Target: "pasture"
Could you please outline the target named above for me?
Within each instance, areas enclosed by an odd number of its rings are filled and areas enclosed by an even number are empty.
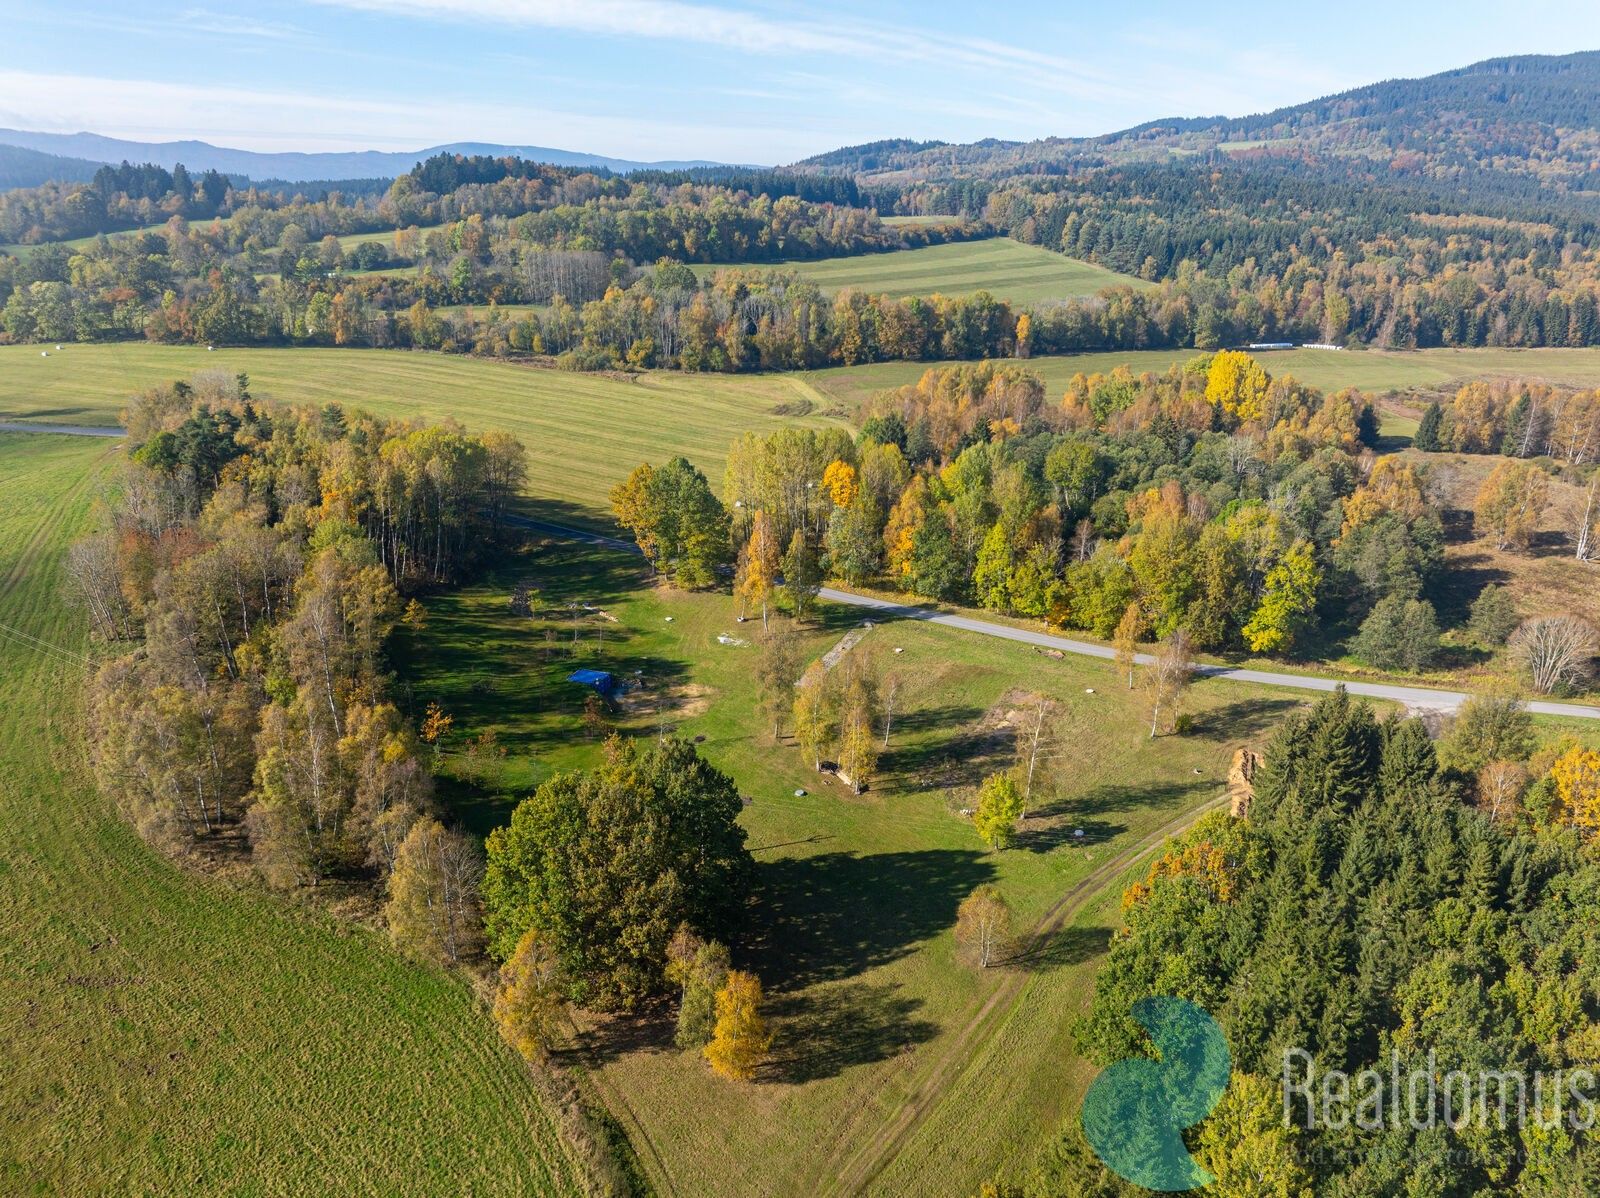
[[[1090,295],[1113,285],[1148,286],[1143,281],[1035,246],[1025,245],[1005,237],[783,264],[780,269],[795,271],[831,294],[847,288],[896,296],[963,295],[982,290],[1017,306]],[[728,269],[726,265],[696,264],[691,268],[703,278]]]
[[[684,593],[652,585],[633,555],[548,540],[508,558],[477,585],[428,599],[427,629],[406,644],[403,682],[417,711],[435,700],[456,717],[444,794],[467,826],[483,832],[508,819],[514,801],[555,770],[594,762],[601,743],[581,722],[585,689],[564,679],[578,665],[643,679],[643,689],[611,717],[623,733],[649,736],[664,724],[694,739],[750,800],[742,817],[758,867],[758,899],[734,959],[763,977],[777,1040],[772,1063],[753,1086],[729,1084],[671,1045],[670,1011],[640,1020],[591,1020],[581,1064],[630,1134],[661,1195],[965,1194],[1002,1167],[1023,1172],[1088,1080],[1085,1066],[1073,1058],[1069,1029],[1117,916],[1116,897],[1133,856],[1219,794],[1235,746],[1262,735],[1299,697],[1216,681],[1193,688],[1194,735],[1150,740],[1137,703],[1108,662],[1064,658],[923,623],[879,623],[851,650],[901,682],[891,740],[878,781],[861,797],[816,772],[790,741],[774,742],[754,686],[756,624],[738,622],[727,594]],[[1013,764],[1015,718],[1035,693],[1050,695],[1070,711],[1016,848],[988,852],[963,814],[982,775]],[[957,903],[982,881],[999,885],[1023,930],[1060,920],[1036,955],[1007,968],[982,971],[959,961],[952,933]],[[825,606],[804,634],[805,654],[815,658],[860,624],[860,611]],[[536,619],[512,614],[507,601],[518,582],[536,588]],[[507,756],[472,758],[466,746],[488,730]]]
[[[39,346],[0,347],[0,420],[111,425],[128,397],[142,389],[212,370],[249,374],[253,394],[292,403],[340,403],[386,415],[458,420],[475,431],[497,426],[518,435],[530,452],[530,492],[569,505],[568,518],[609,522],[608,490],[641,461],[661,462],[681,453],[705,471],[719,491],[727,447],[745,429],[769,431],[786,424],[823,422],[826,400],[795,375],[729,376],[655,372],[637,376],[581,374],[500,361],[410,352],[330,349],[207,349],[123,343],[106,345],[68,345],[41,358]]]
[[[80,735],[86,621],[67,597],[62,561],[67,545],[92,527],[95,495],[107,484],[117,450],[90,439],[0,433],[0,798],[0,1076],[0,1191],[9,1195],[226,1193],[271,1196],[314,1194],[582,1194],[580,1165],[526,1068],[500,1041],[485,1011],[463,981],[397,957],[382,934],[305,906],[268,898],[252,882],[188,873],[151,852],[93,787]]]
[[[568,519],[608,524],[608,490],[640,462],[684,454],[719,487],[728,444],[745,430],[768,431],[789,423],[818,424],[845,420],[878,390],[910,383],[938,364],[898,362],[791,374],[720,375],[657,371],[632,376],[561,372],[521,363],[428,353],[325,348],[223,349],[130,342],[98,345],[0,346],[0,421],[113,425],[127,398],[142,389],[210,370],[249,374],[253,393],[292,403],[338,402],[392,416],[457,419],[472,429],[503,427],[519,436],[530,452],[532,494],[569,505]],[[1261,355],[1266,368],[1330,390],[1353,385],[1372,392],[1436,387],[1473,377],[1526,375],[1579,386],[1600,386],[1600,350],[1432,350],[1407,353],[1298,350]],[[1163,370],[1194,355],[1192,350],[1102,353],[1029,359],[1025,366],[1044,377],[1048,396],[1058,397],[1074,373],[1104,371],[1125,363],[1135,370]],[[1392,413],[1384,432],[1399,437],[1410,431],[1409,422]]]

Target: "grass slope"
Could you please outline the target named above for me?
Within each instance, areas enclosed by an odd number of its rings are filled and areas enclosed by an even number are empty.
[[[515,799],[553,771],[594,761],[601,748],[581,731],[583,688],[563,681],[577,664],[644,676],[646,697],[618,717],[623,730],[648,736],[662,719],[689,737],[752,798],[742,816],[758,866],[759,901],[736,958],[764,978],[777,1037],[774,1065],[755,1086],[729,1085],[671,1046],[669,1022],[595,1021],[587,1061],[663,1195],[964,1194],[1011,1161],[1023,1168],[1084,1083],[1067,1035],[1115,919],[1115,907],[1082,906],[1099,888],[1081,894],[1047,949],[1024,967],[980,971],[957,962],[952,933],[957,903],[979,882],[996,881],[1029,929],[1102,870],[1114,887],[1128,852],[1217,796],[1235,745],[1257,736],[1298,698],[1223,682],[1202,682],[1193,690],[1196,734],[1150,741],[1135,699],[1100,660],[1052,659],[1029,648],[913,622],[875,626],[855,648],[903,679],[893,742],[877,786],[859,798],[815,773],[792,743],[774,744],[756,702],[753,646],[723,642],[753,638],[726,594],[685,594],[649,586],[630,555],[550,542],[510,561],[479,585],[429,599],[426,633],[402,655],[414,707],[436,700],[457,718],[449,764],[461,778],[444,792],[470,826],[483,832],[507,819]],[[1040,796],[1017,849],[988,853],[961,812],[983,774],[1011,764],[1011,739],[994,717],[1016,707],[1015,688],[1044,691],[1073,706],[1078,732],[1041,772]],[[805,643],[815,657],[859,623],[860,612],[827,607]],[[462,746],[490,729],[508,755],[484,775],[467,768]],[[539,588],[544,619],[512,616],[506,601],[518,580]],[[572,621],[573,602],[598,609]]]
[[[209,369],[249,375],[253,392],[296,404],[338,402],[393,416],[454,417],[474,430],[503,427],[520,437],[530,453],[531,492],[570,505],[573,519],[606,520],[609,489],[641,461],[659,462],[681,453],[703,469],[719,491],[729,444],[745,429],[769,430],[798,421],[820,422],[819,396],[795,376],[728,376],[659,372],[628,378],[554,371],[497,361],[411,352],[326,349],[206,349],[125,343],[108,345],[69,345],[42,358],[37,346],[0,347],[0,420],[113,424],[128,395]],[[798,406],[811,411],[808,417],[774,415],[773,408]]]
[[[960,295],[983,290],[1019,306],[1088,295],[1114,285],[1148,286],[1143,281],[1035,246],[1029,246],[1003,237],[975,241],[783,264],[783,269],[796,271],[831,293],[848,288],[897,296]],[[692,268],[704,278],[726,268],[720,265],[696,265]]]
[[[111,453],[102,442],[6,434],[0,440],[0,758],[0,1099],[0,1192],[8,1194],[575,1194],[579,1172],[530,1078],[461,981],[399,959],[379,935],[244,889],[184,873],[149,851],[92,787],[79,737],[84,620],[63,597],[62,554],[85,529]]]

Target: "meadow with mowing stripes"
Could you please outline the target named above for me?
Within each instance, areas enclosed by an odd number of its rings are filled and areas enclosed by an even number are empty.
[[[560,372],[519,363],[405,351],[331,349],[223,349],[121,343],[54,347],[0,346],[0,421],[112,425],[130,394],[210,369],[249,375],[254,392],[289,403],[343,403],[387,415],[458,419],[472,430],[502,427],[520,436],[530,451],[532,493],[572,505],[571,518],[609,524],[608,490],[639,462],[684,454],[719,487],[728,444],[744,430],[770,431],[784,424],[843,423],[877,391],[913,382],[934,363],[888,363],[801,373],[734,376],[661,371],[633,375]],[[1376,392],[1445,386],[1473,377],[1530,377],[1584,387],[1600,386],[1600,350],[1434,350],[1407,352],[1299,350],[1261,355],[1273,374],[1289,374],[1328,391],[1353,386]],[[1135,371],[1161,370],[1195,356],[1193,350],[1100,353],[1030,359],[1026,366],[1043,377],[1049,394],[1060,394],[1074,373],[1104,371],[1125,364]],[[1398,420],[1386,432],[1404,434],[1410,425]]]
[[[887,622],[871,627],[852,651],[901,681],[892,734],[877,779],[861,797],[816,770],[789,739],[774,741],[755,689],[755,622],[737,623],[731,596],[655,586],[633,554],[542,539],[506,559],[476,585],[428,599],[425,631],[407,635],[402,683],[417,708],[434,701],[456,717],[443,796],[465,825],[482,832],[508,820],[514,802],[554,771],[595,763],[602,745],[583,725],[584,688],[565,679],[580,666],[643,682],[609,717],[622,733],[649,737],[664,725],[692,738],[748,799],[742,818],[759,871],[748,931],[734,945],[734,962],[762,976],[776,1040],[773,1061],[754,1086],[729,1084],[671,1045],[671,1010],[639,1019],[585,1019],[589,1040],[575,1060],[630,1134],[637,1155],[662,1195],[965,1194],[998,1170],[1026,1171],[1034,1152],[1071,1108],[1088,1071],[1072,1054],[1070,1028],[1116,919],[1120,881],[1135,859],[1219,797],[1234,748],[1259,736],[1300,698],[1236,684],[1204,681],[1193,689],[1194,734],[1151,741],[1138,699],[1105,661],[1065,658],[931,624]],[[964,812],[982,775],[1012,765],[1017,714],[1039,693],[1070,711],[1015,848],[988,852]],[[958,902],[983,881],[997,884],[1015,910],[1018,930],[1048,929],[1023,962],[985,972],[959,959],[952,931]],[[815,659],[861,625],[860,610],[824,605],[803,632],[804,654]],[[508,600],[519,583],[538,594],[535,618],[512,614]],[[465,749],[486,731],[507,754],[485,765]]]
[[[780,264],[781,269],[794,271],[831,294],[847,288],[896,296],[962,295],[982,290],[1016,306],[1087,296],[1114,285],[1147,286],[1143,281],[1036,246],[1025,245],[1007,238],[989,238],[885,252]],[[695,264],[692,269],[707,278],[727,266]]]
[[[500,427],[518,436],[529,450],[531,492],[571,504],[573,518],[609,522],[608,490],[641,461],[661,462],[681,453],[706,472],[719,489],[727,446],[746,429],[770,431],[788,423],[820,423],[838,418],[823,414],[830,402],[796,376],[729,376],[660,372],[631,376],[563,372],[522,364],[414,352],[329,349],[217,349],[126,344],[69,345],[45,358],[35,346],[0,347],[0,420],[113,425],[128,395],[208,370],[248,374],[253,394],[293,404],[339,403],[392,416],[458,420],[474,431]]]
[[[0,777],[0,1076],[0,1192],[17,1195],[225,1193],[270,1196],[316,1193],[562,1195],[584,1193],[585,1165],[561,1131],[560,1118],[462,980],[400,958],[380,932],[266,896],[250,880],[191,873],[156,855],[96,791],[85,764],[80,705],[88,648],[84,616],[68,600],[62,564],[68,544],[94,526],[96,496],[109,482],[117,451],[98,440],[0,433]]]

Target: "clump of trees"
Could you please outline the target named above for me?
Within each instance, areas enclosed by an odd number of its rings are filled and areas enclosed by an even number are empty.
[[[747,898],[752,866],[737,817],[742,805],[731,780],[703,760],[690,743],[669,737],[644,749],[613,736],[605,746],[605,762],[594,770],[558,773],[517,806],[510,823],[490,834],[482,893],[489,954],[506,961],[530,928],[538,932],[559,961],[570,999],[602,1007],[630,1008],[667,987],[671,948],[681,929],[725,943],[738,924]]]
[[[90,742],[98,780],[146,837],[168,849],[224,853],[246,832],[253,863],[275,887],[313,886],[333,876],[387,883],[392,930],[410,950],[456,961],[474,951],[477,862],[469,844],[431,819],[431,777],[418,758],[417,736],[390,696],[383,648],[408,588],[454,577],[492,536],[493,513],[521,479],[522,449],[508,437],[472,438],[456,427],[385,421],[335,406],[291,409],[254,400],[246,379],[208,376],[145,393],[128,408],[131,455],[110,508],[109,528],[75,548],[69,572],[100,636],[121,651],[101,665],[89,688]]]
[[[1124,622],[1133,642],[1147,633],[1163,639],[1182,627],[1195,649],[1235,647],[1286,654],[1316,628],[1321,609],[1388,597],[1415,601],[1442,563],[1442,531],[1424,496],[1425,479],[1395,457],[1366,468],[1361,456],[1376,434],[1371,405],[1353,392],[1330,397],[1269,375],[1246,355],[1202,357],[1164,374],[1077,376],[1060,403],[1047,402],[1042,381],[1021,366],[992,362],[930,370],[917,382],[874,399],[854,445],[834,431],[786,430],[768,437],[748,434],[731,451],[722,497],[732,510],[734,543],[748,545],[752,529],[770,529],[769,543],[786,544],[797,531],[827,570],[853,584],[881,578],[914,594],[1045,619],[1110,638]]]
[[[610,497],[619,523],[633,534],[640,549],[653,568],[669,575],[678,585],[693,588],[709,586],[715,579],[718,567],[730,561],[729,516],[709,486],[704,474],[680,456],[658,469],[646,463],[636,468],[626,481],[614,487]]]
[[[1145,1034],[1128,1016],[1132,1003],[1150,994],[1176,995],[1197,1003],[1221,1022],[1233,1057],[1232,1103],[1261,1104],[1262,1115],[1221,1108],[1193,1133],[1203,1160],[1252,1194],[1270,1177],[1272,1193],[1398,1193],[1435,1184],[1444,1170],[1466,1189],[1557,1194],[1593,1159],[1585,1135],[1549,1134],[1534,1121],[1415,1130],[1405,1119],[1359,1137],[1299,1118],[1285,1130],[1277,1082],[1288,1047],[1308,1052],[1319,1069],[1388,1071],[1397,1056],[1400,1076],[1494,1069],[1544,1075],[1568,1066],[1600,1020],[1595,815],[1600,806],[1600,757],[1571,742],[1536,749],[1526,715],[1514,698],[1493,698],[1458,719],[1445,768],[1420,721],[1378,718],[1340,692],[1285,720],[1266,750],[1248,820],[1213,814],[1180,840],[1125,898],[1127,932],[1114,940],[1078,1037],[1083,1052],[1102,1064],[1139,1055]],[[1071,1128],[1042,1159],[1027,1195],[1118,1192]],[[1481,788],[1482,765],[1498,762],[1494,790]],[[1227,1172],[1248,1160],[1249,1175]]]

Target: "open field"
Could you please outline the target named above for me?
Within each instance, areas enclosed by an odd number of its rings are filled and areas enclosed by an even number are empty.
[[[681,593],[649,585],[637,558],[616,551],[552,541],[509,560],[478,585],[429,599],[427,630],[401,656],[413,705],[437,701],[457,718],[446,798],[480,832],[507,820],[513,801],[551,772],[595,761],[600,745],[582,734],[583,689],[563,680],[578,664],[644,677],[643,699],[630,701],[616,719],[622,730],[647,735],[662,721],[703,742],[702,749],[752,799],[743,816],[760,873],[752,928],[734,956],[763,977],[778,1038],[774,1064],[754,1087],[729,1086],[671,1046],[667,1020],[593,1022],[587,1062],[664,1195],[790,1195],[827,1193],[964,1194],[1001,1167],[1024,1171],[1087,1077],[1070,1050],[1069,1023],[1090,991],[1092,973],[1114,922],[1126,854],[1217,796],[1235,746],[1262,735],[1299,698],[1235,684],[1203,681],[1193,690],[1196,734],[1153,741],[1109,663],[1050,656],[922,623],[874,626],[855,650],[903,679],[892,741],[878,784],[861,798],[816,774],[792,744],[773,745],[753,687],[753,648],[754,624],[738,624],[728,595]],[[1070,704],[1077,733],[1047,765],[1019,847],[988,853],[961,812],[981,776],[1013,761],[1009,719],[1032,690]],[[958,901],[985,880],[1000,885],[1025,930],[1074,895],[1048,948],[1026,964],[983,972],[958,962],[951,931]],[[815,657],[859,623],[860,613],[826,606],[805,647]],[[466,742],[490,729],[509,755],[480,775],[461,756]],[[510,615],[507,597],[518,580],[538,588],[540,620]]]
[[[782,264],[782,269],[795,271],[831,293],[851,287],[868,292],[899,296],[962,295],[985,289],[997,298],[1021,305],[1088,295],[1113,285],[1147,286],[1142,281],[1038,247],[1025,245],[1005,237],[930,246],[913,249]],[[704,278],[727,266],[696,264],[692,269]]]
[[[795,376],[727,376],[656,372],[632,378],[555,371],[493,360],[407,352],[327,349],[206,349],[126,343],[109,345],[69,345],[45,358],[36,346],[0,347],[0,420],[112,425],[127,397],[141,389],[211,370],[249,374],[253,393],[295,403],[338,402],[392,416],[453,417],[475,430],[501,426],[519,436],[530,452],[530,492],[572,505],[571,519],[607,521],[609,489],[642,460],[660,462],[681,453],[703,469],[719,491],[726,452],[733,439],[746,429],[771,430],[788,423],[820,423],[825,399]]]
[[[607,492],[637,463],[684,453],[719,486],[727,446],[741,431],[839,419],[878,390],[913,381],[936,363],[894,363],[793,374],[727,376],[658,371],[636,376],[577,374],[491,360],[401,351],[322,349],[206,349],[131,343],[68,346],[41,358],[39,346],[0,346],[0,420],[112,425],[127,397],[140,389],[209,370],[248,373],[256,393],[291,402],[340,402],[390,415],[453,416],[472,428],[505,427],[527,444],[533,468],[532,493],[574,504],[570,519],[605,520]],[[1330,389],[1354,385],[1373,392],[1440,385],[1441,381],[1493,375],[1529,375],[1581,386],[1600,386],[1600,350],[1437,350],[1400,353],[1300,350],[1262,355],[1267,368]],[[1039,357],[1027,363],[1057,396],[1075,372],[1105,371],[1125,362],[1137,370],[1159,370],[1193,356],[1191,350]],[[1400,439],[1412,430],[1403,412],[1386,414],[1384,434]]]
[[[892,227],[899,226],[909,227],[922,226],[930,226],[965,223],[963,218],[957,216],[928,214],[926,215],[892,215],[882,216],[881,220],[884,225]]]
[[[1298,350],[1265,352],[1256,355],[1272,375],[1289,375],[1321,389],[1336,390],[1352,386],[1371,392],[1440,388],[1475,377],[1530,377],[1584,388],[1600,386],[1600,349],[1434,349],[1414,351],[1362,351]],[[1162,371],[1197,355],[1191,348],[1034,357],[1025,365],[1043,378],[1052,397],[1062,393],[1073,374],[1104,372],[1126,363],[1134,372]],[[818,389],[852,406],[879,390],[913,382],[934,363],[892,362],[808,372],[804,377]]]
[[[149,850],[96,792],[85,768],[79,729],[86,640],[81,614],[63,599],[62,555],[68,543],[90,527],[92,502],[116,453],[98,440],[4,434],[0,447],[0,796],[0,1192],[10,1195],[230,1193],[244,1195],[457,1193],[518,1195],[579,1194],[578,1170],[530,1076],[461,980],[401,960],[378,933],[266,897],[251,885],[185,873]]]

